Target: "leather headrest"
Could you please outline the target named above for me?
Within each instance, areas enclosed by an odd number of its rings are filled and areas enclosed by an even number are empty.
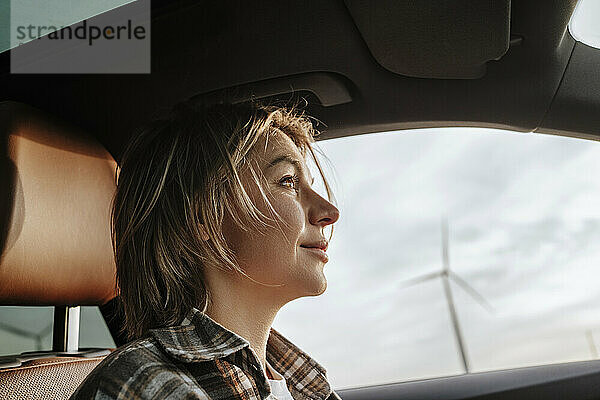
[[[115,267],[110,235],[110,207],[115,188],[116,162],[100,144],[89,136],[26,105],[14,102],[1,102],[0,107],[0,305],[90,305],[103,304],[115,296]]]

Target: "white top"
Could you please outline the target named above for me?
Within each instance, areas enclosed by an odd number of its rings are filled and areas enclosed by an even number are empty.
[[[268,379],[269,384],[271,388],[272,395],[278,400],[294,400],[292,396],[287,387],[286,380],[266,361],[266,365],[269,370],[271,374],[275,379]]]

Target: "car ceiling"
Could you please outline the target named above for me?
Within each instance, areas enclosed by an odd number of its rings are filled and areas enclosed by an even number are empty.
[[[393,1],[377,2],[382,7],[389,7],[391,12],[373,12],[363,1],[343,0],[245,2],[241,1],[152,1],[151,74],[56,75],[10,74],[9,52],[0,53],[0,99],[24,102],[63,118],[94,134],[118,160],[132,129],[151,118],[160,115],[178,101],[194,97],[202,101],[242,100],[251,95],[289,102],[297,98],[308,99],[307,112],[323,122],[321,139],[388,130],[445,126],[477,126],[552,133],[596,139],[600,132],[600,51],[575,41],[566,28],[577,0],[509,1],[482,1],[479,10],[469,11],[466,1],[456,1],[456,7],[448,8],[446,0],[422,0],[409,3],[422,10],[408,12]],[[423,18],[428,18],[435,34],[460,39],[437,51],[423,34]],[[409,29],[421,23],[420,36]],[[474,61],[469,58],[481,50],[482,55]],[[437,5],[444,14],[432,12]],[[478,17],[488,7],[485,17]]]

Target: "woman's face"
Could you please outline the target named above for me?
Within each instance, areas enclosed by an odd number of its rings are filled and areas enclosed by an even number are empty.
[[[229,217],[224,219],[223,232],[228,243],[235,253],[240,266],[247,275],[259,282],[272,285],[284,285],[280,287],[268,287],[260,286],[261,290],[273,290],[286,296],[287,301],[301,296],[319,295],[325,291],[327,284],[323,271],[324,266],[328,259],[326,251],[328,242],[324,234],[325,227],[336,222],[339,217],[339,211],[335,206],[312,189],[312,177],[300,152],[291,139],[280,130],[273,136],[259,140],[251,157],[251,161],[255,168],[261,170],[265,178],[263,190],[275,211],[279,214],[283,222],[279,227],[269,226],[265,233],[244,232]],[[241,175],[242,183],[256,206],[266,215],[271,215],[258,186],[249,170],[244,170]]]

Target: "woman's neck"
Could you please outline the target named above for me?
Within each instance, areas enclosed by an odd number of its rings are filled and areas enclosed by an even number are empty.
[[[277,313],[281,307],[275,305],[274,301],[263,294],[256,293],[249,296],[247,288],[241,288],[236,285],[224,283],[223,279],[217,288],[211,286],[211,300],[205,312],[208,316],[226,328],[247,340],[255,353],[266,372],[266,348],[271,326]]]

